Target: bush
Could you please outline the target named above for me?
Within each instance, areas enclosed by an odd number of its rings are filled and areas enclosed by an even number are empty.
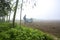
[[[0,32],[8,30],[12,28],[13,27],[12,23],[6,22],[2,23],[0,23]],[[16,22],[15,24],[15,28],[17,26]]]
[[[8,30],[0,32],[0,40],[53,40],[52,36],[49,35],[42,32],[38,30],[25,27],[21,27],[17,26],[18,27],[8,29]],[[6,26],[6,28],[7,28],[7,27]]]
[[[10,23],[0,23],[0,32],[5,31],[9,29],[10,29],[12,24]]]

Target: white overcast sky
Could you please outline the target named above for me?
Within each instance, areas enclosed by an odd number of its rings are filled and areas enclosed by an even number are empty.
[[[34,5],[34,8],[32,8],[33,6],[34,1],[33,1],[29,4],[27,3],[23,4],[23,8],[24,10],[22,12],[22,19],[23,17],[26,13],[27,18],[32,18],[44,20],[60,20],[60,0],[37,0],[36,3],[36,8]],[[20,18],[19,19],[20,15],[20,10],[17,10],[16,19],[19,20]],[[12,20],[12,16],[11,14],[11,18]]]

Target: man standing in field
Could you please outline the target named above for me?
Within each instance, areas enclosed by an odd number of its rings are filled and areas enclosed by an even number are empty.
[[[26,22],[26,15],[24,15],[23,20],[24,18],[24,22]]]

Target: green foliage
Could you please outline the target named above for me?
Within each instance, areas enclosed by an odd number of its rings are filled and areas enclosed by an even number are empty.
[[[9,30],[10,29],[12,24],[10,23],[6,23],[8,22],[4,23],[0,23],[0,32]]]
[[[7,24],[6,22],[4,25],[0,24],[0,29],[1,28],[0,31],[1,29],[4,30],[0,32],[0,40],[53,40],[52,36],[51,36],[40,31],[36,29],[29,28],[25,27],[19,27],[18,25],[14,28],[9,27],[12,25],[9,23]],[[1,27],[2,26],[2,29]]]
[[[11,11],[10,2],[11,4],[10,0],[6,1],[7,0],[0,0],[0,15],[1,17],[4,16],[8,15],[8,12]]]

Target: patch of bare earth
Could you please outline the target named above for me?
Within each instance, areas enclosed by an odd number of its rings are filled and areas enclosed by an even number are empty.
[[[29,27],[35,28],[41,30],[45,32],[53,35],[59,38],[60,38],[60,22],[32,22],[34,23],[29,23],[23,24]],[[56,38],[55,38],[56,40],[58,39]]]

